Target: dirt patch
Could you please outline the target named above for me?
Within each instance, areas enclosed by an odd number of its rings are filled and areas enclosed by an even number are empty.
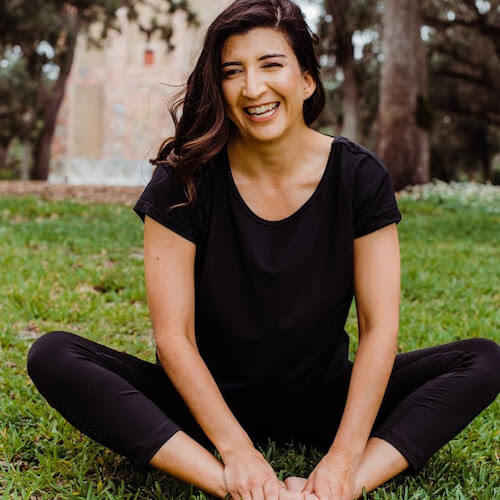
[[[99,185],[79,185],[59,184],[49,183],[45,181],[0,181],[0,197],[33,195],[42,199],[53,200],[72,200],[86,202],[123,204],[129,206],[133,205],[137,200],[144,189],[144,186],[121,186]]]
[[[42,199],[53,200],[72,200],[86,202],[120,204],[128,206],[132,206],[137,200],[144,190],[144,186],[123,186],[101,185],[77,185],[49,183],[45,181],[0,181],[0,197],[33,195]],[[399,199],[401,192],[397,192],[395,197]]]

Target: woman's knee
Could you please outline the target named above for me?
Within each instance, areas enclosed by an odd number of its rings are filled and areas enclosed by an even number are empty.
[[[500,390],[500,346],[493,340],[486,338],[474,338],[465,340],[469,352],[472,356],[474,369],[485,388],[490,387],[492,392],[496,395]]]
[[[50,376],[50,373],[55,373],[62,368],[63,363],[69,352],[68,347],[70,343],[74,340],[75,335],[69,332],[61,331],[50,331],[37,339],[30,347],[27,357],[27,371],[31,379],[35,381],[43,376]]]

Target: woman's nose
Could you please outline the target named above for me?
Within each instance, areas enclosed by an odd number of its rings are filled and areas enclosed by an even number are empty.
[[[246,74],[244,85],[242,91],[243,96],[249,98],[254,99],[260,96],[265,89],[265,83],[258,71],[253,70],[249,69]]]

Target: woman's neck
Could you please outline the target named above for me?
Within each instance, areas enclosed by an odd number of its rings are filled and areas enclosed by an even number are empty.
[[[247,141],[239,135],[228,140],[227,149],[232,170],[238,172],[246,177],[272,184],[279,184],[286,180],[300,175],[304,167],[317,153],[317,148],[329,141],[328,137],[307,127],[289,135],[278,141],[269,142]]]

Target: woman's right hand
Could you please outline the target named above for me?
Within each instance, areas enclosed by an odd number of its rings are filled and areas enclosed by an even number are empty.
[[[235,450],[230,453],[223,456],[224,468],[224,478],[226,489],[233,500],[279,500],[281,494],[286,488],[285,484],[278,479],[273,469],[260,452],[253,447],[249,446],[242,449]]]

